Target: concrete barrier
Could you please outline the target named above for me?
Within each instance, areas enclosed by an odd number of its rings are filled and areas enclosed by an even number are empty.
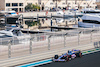
[[[83,45],[79,45],[71,47],[68,47],[62,48],[58,50],[51,50],[47,52],[37,54],[33,54],[25,56],[13,58],[8,59],[0,61],[0,67],[8,67],[17,65],[26,63],[40,60],[52,57],[56,54],[60,55],[68,51],[69,50],[76,49],[85,50],[89,49],[94,48],[94,46],[92,42],[91,44]]]

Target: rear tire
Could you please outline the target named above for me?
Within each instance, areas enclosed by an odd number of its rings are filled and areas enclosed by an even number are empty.
[[[82,53],[79,53],[79,57],[82,57]]]
[[[76,55],[75,53],[76,57],[82,57],[82,53],[76,53]]]
[[[67,63],[69,60],[69,58],[67,57],[65,59]]]
[[[68,58],[70,59],[68,60],[72,60],[72,58],[70,54]]]

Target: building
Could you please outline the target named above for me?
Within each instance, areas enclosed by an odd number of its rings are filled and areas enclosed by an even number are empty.
[[[17,12],[24,12],[25,10],[25,6],[28,4],[38,4],[41,8],[42,11],[44,8],[50,8],[48,9],[52,8],[59,7],[63,9],[64,8],[72,9],[76,9],[81,8],[79,9],[90,7],[88,8],[92,7],[90,8],[94,8],[98,5],[96,5],[94,0],[86,0],[88,1],[82,0],[60,0],[58,1],[54,0],[56,1],[52,0],[0,0],[0,10],[15,10]]]
[[[0,7],[1,5],[0,10],[11,10],[11,9],[16,11],[19,12],[19,11],[22,12],[24,11],[24,8],[25,0],[0,0]]]

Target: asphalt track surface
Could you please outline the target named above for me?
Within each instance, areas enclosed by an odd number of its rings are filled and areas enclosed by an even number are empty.
[[[54,62],[47,64],[46,64],[39,66],[35,66],[38,67],[100,67],[100,51],[98,52],[92,53],[84,55],[82,58],[76,58],[73,60],[66,62]]]

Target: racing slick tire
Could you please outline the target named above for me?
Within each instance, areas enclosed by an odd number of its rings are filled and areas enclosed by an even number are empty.
[[[77,58],[79,55],[78,53],[75,54]]]
[[[71,55],[68,56],[69,60],[73,60],[72,59]]]
[[[59,59],[57,58],[60,56],[56,55],[54,57],[55,59]]]
[[[82,53],[79,53],[79,57],[82,57]]]
[[[76,57],[82,57],[82,53],[76,53],[76,55],[75,53]]]
[[[69,61],[69,57],[67,57],[65,58],[66,62]]]

